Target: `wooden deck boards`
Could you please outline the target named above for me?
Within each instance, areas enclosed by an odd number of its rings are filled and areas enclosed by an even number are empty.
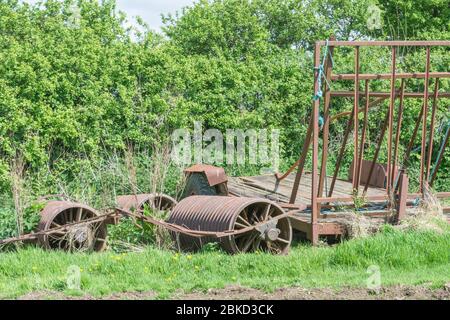
[[[291,173],[286,179],[282,180],[276,189],[276,178],[272,175],[265,175],[249,177],[229,177],[228,186],[230,193],[239,196],[264,198],[283,203],[288,203],[291,195],[295,177],[295,173]],[[311,199],[312,173],[305,173],[302,177],[296,200],[296,203],[310,205]],[[350,197],[352,194],[352,183],[348,181],[338,179],[336,182],[333,197]],[[385,195],[386,191],[385,189],[370,187],[366,195],[372,196]],[[323,195],[326,195],[328,189],[331,184],[332,178],[328,176]],[[359,189],[363,192],[363,185]]]

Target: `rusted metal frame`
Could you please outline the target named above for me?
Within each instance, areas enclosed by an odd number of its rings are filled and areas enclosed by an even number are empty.
[[[426,169],[426,180],[429,181],[430,177],[431,164],[433,149],[434,136],[435,128],[435,121],[437,109],[437,103],[439,92],[439,78],[437,78],[435,82],[435,86],[433,100],[432,112],[431,119],[430,132],[428,146],[427,164]]]
[[[318,191],[318,196],[323,196],[324,183],[327,178],[327,162],[328,158],[329,138],[330,116],[330,101],[331,97],[330,94],[331,88],[327,85],[331,82],[332,66],[332,55],[334,51],[334,47],[329,47],[328,50],[326,63],[325,70],[325,76],[326,80],[324,85],[325,89],[324,102],[324,121],[322,137],[323,144],[322,145],[322,157],[321,168]]]
[[[446,137],[444,137],[444,143],[442,148],[443,152],[440,153],[436,163],[436,165],[434,169],[433,174],[430,181],[430,186],[433,186],[435,180],[437,175],[437,173],[442,162],[444,156],[445,150],[447,147],[449,143],[450,139],[450,131],[448,131],[446,135]],[[449,192],[449,196],[450,198],[450,194]]]
[[[331,97],[353,97],[355,93],[353,92],[355,91],[331,91]],[[405,92],[404,98],[410,98],[423,99],[423,93],[417,92]],[[378,98],[383,97],[389,98],[391,93],[387,92],[371,92],[371,96],[374,98]],[[450,92],[442,92],[440,93],[439,94],[439,98],[450,98]],[[364,92],[360,92],[360,96],[364,94]],[[430,92],[429,95],[433,95],[435,93]]]
[[[294,204],[298,193],[298,190],[303,172],[307,156],[311,142],[311,137],[313,132],[313,128],[314,124],[313,125],[314,117],[311,115],[310,122],[305,140],[303,146],[301,157],[297,162],[297,167],[298,167],[290,199],[290,204]],[[283,176],[276,179],[279,181],[287,177],[290,173],[295,167],[293,165]]]
[[[388,126],[389,130],[388,139],[388,144],[387,167],[387,190],[388,194],[390,193],[393,185],[392,179],[392,175],[391,170],[394,171],[394,167],[392,165],[392,157],[393,123],[394,114],[395,96],[395,92],[396,70],[396,55],[397,47],[392,46],[392,55],[391,78],[391,93],[389,107],[389,115]]]
[[[345,116],[351,115],[353,114],[353,110],[350,111],[342,112],[331,117],[330,122],[330,123],[333,122],[338,119]],[[370,102],[369,103],[369,109],[376,106],[387,99],[387,97],[382,97]],[[364,112],[365,108],[365,106],[358,110],[358,113]]]
[[[421,150],[420,173],[419,179],[420,191],[422,193],[424,193],[425,185],[425,171],[426,149],[427,122],[428,106],[428,93],[429,95],[428,88],[429,82],[430,60],[430,48],[428,45],[426,48],[426,71],[425,69],[426,74],[424,86],[424,92],[423,97],[424,101],[423,104],[423,108],[422,131]]]
[[[353,111],[351,111],[351,117],[349,118],[346,130],[344,136],[340,151],[337,159],[336,166],[333,176],[328,195],[330,197],[332,196],[337,178],[344,155],[345,151],[345,150],[352,127],[354,114],[353,115]],[[382,102],[387,98],[381,98],[374,101],[370,102],[370,106],[374,106]],[[361,109],[358,111],[360,112],[363,110]],[[383,126],[386,128],[386,125]],[[383,137],[384,139],[384,134]]]
[[[409,180],[407,174],[403,171],[400,176],[399,181],[399,189],[397,201],[397,212],[395,218],[395,222],[398,222],[402,220],[406,214],[407,198],[408,194]]]
[[[450,41],[442,41],[438,40],[436,41],[327,41],[329,42],[323,41],[318,42],[320,45],[324,45],[328,44],[330,46],[347,46],[351,47],[360,46],[360,47],[365,46],[450,46]]]
[[[387,80],[391,79],[391,73],[386,73],[384,74],[360,74],[359,76],[360,80]],[[426,73],[397,73],[396,76],[397,79],[421,79],[425,78]],[[354,81],[354,74],[334,74],[330,77],[332,81],[343,80]],[[432,78],[450,78],[450,72],[430,72],[429,77]]]
[[[400,139],[401,129],[403,116],[404,104],[404,95],[405,83],[405,79],[402,79],[401,84],[400,94],[399,109],[398,108],[396,135],[395,139],[393,160],[394,164],[394,170],[392,170],[392,175],[391,179],[395,184],[395,169],[397,166],[397,162],[398,154]]]
[[[321,213],[320,217],[326,217],[330,218],[334,215],[338,215],[342,212],[348,212],[347,209],[355,209],[354,198],[341,198],[348,202],[340,202],[336,200],[331,200],[335,202],[324,203],[322,202],[334,198],[319,198],[319,201],[323,209],[332,210],[333,213]],[[377,205],[381,206],[387,204],[388,197],[384,196],[382,200],[368,200],[365,205],[357,207],[360,209],[368,209],[366,210],[358,210],[362,214],[375,211],[369,210],[373,205]],[[417,205],[417,196],[413,196],[412,194],[407,194],[407,201],[406,203],[407,207],[413,207]],[[387,211],[392,212],[392,209],[378,209],[381,211]],[[303,210],[310,209],[310,206],[306,206]]]
[[[320,212],[319,207],[317,202],[318,186],[318,165],[319,143],[319,122],[318,124],[319,116],[320,100],[314,100],[313,111],[313,141],[312,164],[312,186],[311,203],[312,207],[311,220],[311,240],[314,246],[318,241],[317,225],[316,227],[318,217]],[[318,80],[319,74],[318,68],[320,63],[320,49],[321,47],[317,42],[315,46],[314,56],[315,76],[314,89],[314,93],[318,92],[319,88]]]
[[[417,136],[420,125],[423,115],[423,109],[422,107],[418,117],[416,121],[414,130],[410,140],[408,144],[407,151],[406,149],[404,160],[404,166],[402,167],[406,167],[405,166],[409,160],[412,149]]]
[[[364,154],[364,150],[365,144],[366,134],[368,123],[369,101],[370,101],[369,88],[369,80],[365,80],[365,94],[366,100],[364,112],[363,126],[362,130],[361,139],[358,162],[357,182],[358,190],[359,188],[361,178],[362,162]]]
[[[366,193],[368,189],[370,181],[373,175],[374,170],[381,148],[387,128],[389,120],[389,112],[387,112],[385,118],[380,134],[378,143],[371,166],[367,180],[367,181],[364,188],[363,195],[365,196]]]
[[[439,199],[448,199],[446,198],[450,199],[450,192],[438,192],[434,195]]]
[[[354,197],[349,196],[347,197],[319,197],[317,200],[318,203],[330,203],[337,202],[344,203],[348,202],[349,204],[350,205],[354,203]],[[364,196],[364,200],[367,202],[385,201],[390,200],[390,196],[386,194],[384,195]],[[408,193],[407,195],[407,199],[416,199],[422,195],[419,193]],[[443,195],[439,195],[441,196],[436,196],[439,198],[444,198]],[[347,204],[344,205],[347,206]],[[340,204],[343,205],[345,204]]]
[[[358,215],[359,214],[366,217],[384,217],[388,214],[386,213],[391,213],[391,210],[379,210],[375,211],[358,211]],[[326,214],[326,213],[321,215],[321,218],[339,218],[343,216],[343,214],[342,213],[332,214]],[[343,213],[345,214],[345,210]]]
[[[359,107],[359,68],[360,70],[359,61],[359,46],[356,46],[354,50],[355,50],[354,55],[354,65],[355,73],[354,80],[355,84],[354,97],[354,111],[353,109],[354,116],[353,121],[354,121],[353,125],[354,135],[354,155],[353,164],[354,162],[353,171],[353,188],[357,193],[359,188],[357,183],[358,177],[357,179],[357,174],[359,170],[358,163],[358,146],[359,124],[359,119],[358,115]]]
[[[345,132],[344,137],[339,154],[337,160],[336,165],[333,176],[328,196],[331,197],[333,193],[335,185],[340,168],[345,152],[345,150],[347,143],[352,127],[354,114],[352,112],[351,116],[348,121],[347,127]]]

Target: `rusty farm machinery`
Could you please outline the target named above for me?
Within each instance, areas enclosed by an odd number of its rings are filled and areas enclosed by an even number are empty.
[[[67,199],[48,200],[41,214],[41,220],[36,231],[16,238],[1,240],[0,245],[18,241],[34,241],[44,248],[69,250],[83,248],[101,252],[106,246],[107,225],[120,223],[121,217],[126,216],[168,229],[179,250],[196,251],[208,242],[217,242],[228,253],[264,251],[276,254],[285,254],[289,251],[294,230],[300,232],[315,245],[321,236],[342,238],[347,232],[341,207],[355,207],[355,197],[362,197],[365,203],[357,209],[361,215],[397,224],[407,213],[407,208],[414,205],[434,183],[443,160],[443,152],[450,142],[450,121],[438,152],[433,152],[438,102],[440,98],[450,98],[449,92],[439,92],[439,79],[450,78],[450,72],[431,72],[430,52],[434,47],[449,48],[450,41],[331,41],[316,41],[314,53],[314,94],[312,111],[300,158],[286,173],[248,177],[227,177],[223,168],[198,164],[186,169],[187,183],[179,201],[162,194],[127,195],[118,197],[116,207],[102,214],[90,207]],[[384,74],[360,74],[360,51],[361,47],[385,47],[391,50],[391,72]],[[401,161],[399,152],[402,121],[405,113],[404,102],[407,98],[422,99],[421,112],[417,116],[414,130]],[[398,49],[404,47],[415,47],[425,52],[425,72],[396,73]],[[365,148],[369,113],[385,101],[389,102],[386,117],[380,121],[377,143],[373,159],[365,160]],[[330,129],[334,122],[343,119],[346,125],[343,141],[337,156],[333,175],[327,176]],[[333,74],[333,52],[341,47],[354,49],[354,74]],[[412,194],[409,190],[408,160],[417,141],[420,131],[420,171],[418,175],[419,191]],[[353,159],[347,179],[338,178],[349,139],[353,133]],[[330,101],[338,98],[353,98],[353,110],[331,116]],[[166,222],[143,214],[144,207],[170,212]],[[369,87],[370,81],[390,81],[390,90],[386,92],[370,92]],[[407,92],[408,79],[424,80],[424,92]],[[351,91],[333,91],[330,84],[337,81],[354,83]],[[387,148],[387,161],[383,165],[378,158],[382,147]],[[312,148],[311,171],[306,171],[308,154]],[[437,198],[450,198],[450,192],[439,192]],[[434,91],[430,92],[429,85],[434,79]],[[364,82],[365,91],[360,91],[360,82]],[[450,208],[443,208],[448,213]]]

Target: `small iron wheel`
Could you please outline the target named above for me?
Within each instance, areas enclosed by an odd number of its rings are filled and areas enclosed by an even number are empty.
[[[106,224],[102,221],[88,223],[81,223],[71,227],[66,230],[53,233],[39,237],[38,241],[41,246],[47,249],[58,249],[68,251],[101,251],[106,248],[107,230]],[[38,231],[46,231],[66,225],[84,221],[99,216],[95,210],[84,205],[65,201],[54,201],[48,203],[41,213],[41,220],[39,224]]]
[[[289,250],[292,239],[292,229],[288,218],[284,218],[277,220],[274,217],[283,213],[278,206],[268,202],[259,202],[249,206],[240,212],[236,217],[234,224],[235,231],[255,225],[260,226],[251,231],[233,236],[229,243],[235,252],[252,252],[259,251],[268,252],[274,254],[286,254]]]

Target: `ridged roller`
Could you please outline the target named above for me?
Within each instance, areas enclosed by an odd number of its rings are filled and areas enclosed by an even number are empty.
[[[164,194],[139,194],[137,195],[125,195],[117,197],[117,203],[120,208],[128,211],[143,210],[145,205],[147,205],[151,208],[155,208],[163,211],[172,209],[176,205],[177,201],[171,197]]]
[[[276,204],[268,200],[256,198],[211,196],[191,196],[180,201],[171,212],[168,222],[187,228],[195,230],[219,232],[238,230],[251,226],[258,225],[258,228],[244,233],[223,238],[205,237],[200,239],[182,234],[172,233],[172,237],[181,250],[190,251],[197,250],[207,243],[218,242],[224,250],[230,253],[265,251],[277,254],[284,254],[288,252],[292,238],[292,229],[288,218],[275,219],[273,218],[284,213],[283,209]]]

